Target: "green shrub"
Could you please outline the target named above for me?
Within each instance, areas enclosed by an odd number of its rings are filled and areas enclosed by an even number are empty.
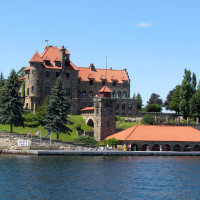
[[[155,125],[155,121],[154,117],[148,114],[145,114],[142,119],[141,122],[143,124]]]
[[[161,112],[162,110],[162,109],[161,105],[157,104],[151,104],[147,105],[145,109],[146,109],[146,112]]]
[[[77,129],[75,130],[81,131],[82,129],[80,124],[76,124],[75,128]]]
[[[107,144],[112,147],[116,147],[119,142],[117,139],[113,138],[106,140],[105,141],[106,146]]]
[[[87,136],[79,136],[76,140],[77,143],[83,143],[87,145],[96,145],[97,143],[97,142],[93,137]]]
[[[40,122],[39,121],[27,122],[25,120],[24,125],[27,127],[31,127],[35,128],[39,126],[40,126]]]

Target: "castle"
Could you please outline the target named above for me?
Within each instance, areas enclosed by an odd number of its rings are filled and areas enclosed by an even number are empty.
[[[136,100],[130,98],[130,80],[126,69],[121,70],[107,69],[101,69],[95,68],[94,64],[90,64],[89,67],[77,67],[70,59],[70,54],[64,46],[60,49],[55,46],[48,46],[44,49],[43,53],[39,55],[37,51],[29,61],[30,65],[24,69],[24,77],[21,79],[25,81],[25,100],[24,107],[31,110],[31,111],[35,112],[39,106],[43,103],[46,97],[51,94],[51,89],[53,88],[58,77],[62,78],[64,87],[66,94],[71,100],[71,114],[79,114],[81,109],[94,106],[94,101],[93,99],[99,95],[99,91],[106,85],[112,92],[111,96],[115,101],[115,107],[117,115],[126,116],[134,116],[136,112]]]

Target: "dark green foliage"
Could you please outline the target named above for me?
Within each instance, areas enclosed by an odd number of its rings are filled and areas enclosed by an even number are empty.
[[[9,130],[12,132],[13,125],[16,126],[24,126],[24,118],[22,117],[23,109],[22,111],[22,106],[21,97],[19,97],[18,93],[20,85],[17,74],[16,73],[14,70],[12,70],[3,90],[3,93],[0,100],[0,104],[1,108],[0,113],[0,120],[2,124],[10,124],[11,129]]]
[[[97,142],[93,137],[87,136],[79,136],[76,140],[77,143],[83,143],[87,145],[96,145],[97,143]]]
[[[136,97],[137,103],[137,110],[140,111],[141,111],[143,105],[142,98],[139,92]]]
[[[105,140],[105,145],[107,145],[107,144],[111,147],[117,147],[117,144],[120,142],[115,138],[110,138],[112,139]]]
[[[80,124],[77,124],[76,126],[76,130],[81,131],[82,129]]]
[[[18,70],[17,75],[18,77],[22,77],[24,75],[24,71],[25,67],[21,67],[21,68],[22,69]]]
[[[162,109],[161,105],[157,104],[151,104],[147,105],[145,109],[146,109],[146,112],[161,112],[162,110]]]
[[[150,104],[158,104],[162,106],[163,104],[163,102],[161,98],[159,97],[161,96],[155,93],[152,93],[148,102],[147,101],[148,106]]]
[[[46,113],[44,119],[45,126],[43,127],[49,131],[51,131],[57,133],[57,139],[59,139],[59,134],[64,133],[65,133],[70,130],[66,125],[68,122],[67,115],[70,109],[70,100],[66,98],[64,89],[63,88],[62,79],[60,78],[58,78],[55,86],[52,91],[52,95],[51,95],[49,100],[49,104],[46,110]]]
[[[198,87],[198,88],[195,93],[190,100],[190,115],[196,118],[199,117],[200,117],[200,81]]]
[[[40,123],[40,124],[44,125],[43,117],[44,118],[45,117],[47,106],[48,108],[49,102],[49,96],[47,96],[43,104],[37,109],[36,114],[38,119]]]
[[[181,86],[179,85],[177,85],[173,93],[171,103],[170,101],[169,108],[170,110],[174,110],[177,114],[178,115],[179,115],[180,109],[180,105],[179,107],[180,103],[180,90]]]
[[[22,97],[22,103],[24,106],[25,96],[25,81],[23,81],[22,88],[21,99]]]
[[[180,93],[180,110],[183,114],[184,119],[185,119],[189,116],[190,112],[190,100],[192,96],[195,92],[196,88],[196,76],[193,72],[193,75],[191,79],[191,74],[190,70],[185,69],[184,74],[185,72],[183,79],[179,95]]]
[[[4,77],[2,72],[1,71],[0,78],[0,87],[2,87],[6,84],[5,83]]]
[[[165,105],[163,106],[167,109],[165,110],[170,110],[169,106],[171,101],[172,101],[172,97],[175,90],[175,89],[171,90],[170,90],[166,98],[166,100],[163,105]]]
[[[29,111],[25,111],[23,116],[25,119],[24,125],[27,127],[35,127],[33,128],[40,126],[40,122],[38,120],[38,116],[37,118],[36,114],[32,113]]]
[[[155,125],[155,121],[154,117],[148,114],[144,115],[141,121],[142,124]]]

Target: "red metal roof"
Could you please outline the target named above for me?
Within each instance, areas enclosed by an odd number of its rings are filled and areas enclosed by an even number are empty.
[[[132,127],[112,135],[106,138],[106,139],[115,138],[122,141],[168,141],[187,142],[200,142],[200,131],[192,127],[188,126],[174,126],[154,125],[136,125]]]

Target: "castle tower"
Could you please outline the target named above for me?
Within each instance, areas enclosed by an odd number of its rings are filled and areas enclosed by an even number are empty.
[[[99,91],[99,95],[98,97],[94,97],[94,136],[97,141],[99,141],[105,139],[106,137],[115,133],[116,120],[115,111],[115,101],[111,96],[112,91],[106,86],[105,86],[100,90]]]
[[[37,51],[36,52],[33,56],[29,62],[30,64],[30,71],[28,71],[28,76],[25,78],[28,80],[25,80],[26,84],[25,85],[25,107],[35,112],[35,108],[40,104],[39,99],[39,98],[41,91],[42,79],[40,78],[41,74],[43,61]]]

